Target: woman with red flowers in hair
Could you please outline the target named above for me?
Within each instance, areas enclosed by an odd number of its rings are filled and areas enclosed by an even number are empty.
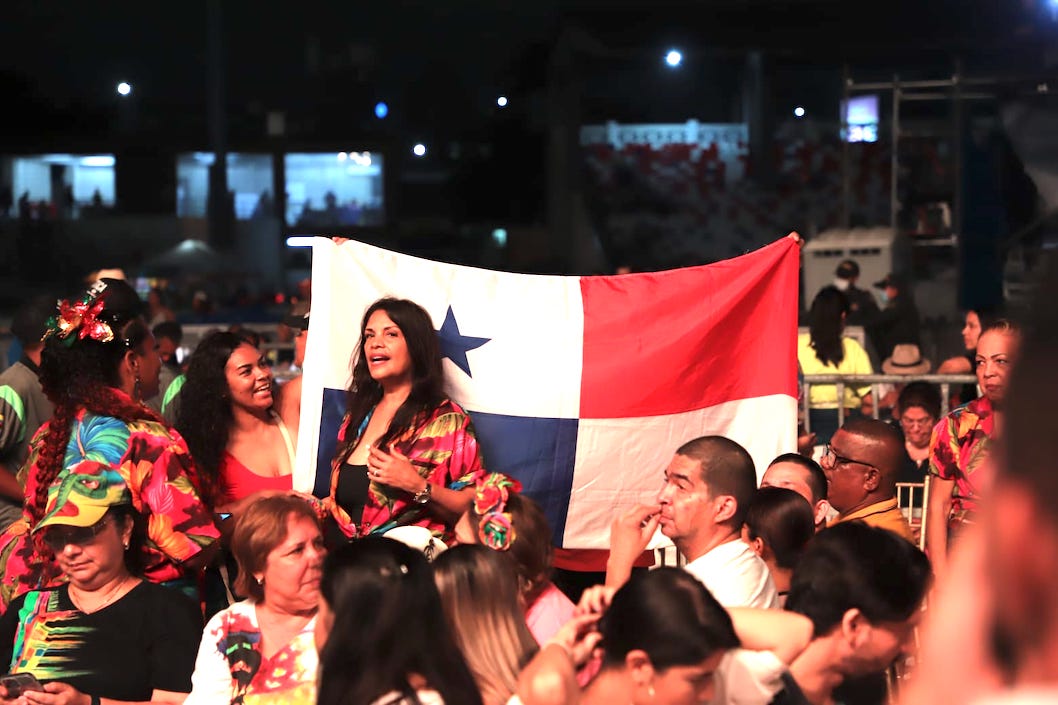
[[[360,341],[354,353],[352,381],[346,395],[346,412],[339,430],[336,456],[332,464],[331,491],[325,505],[333,519],[328,526],[328,541],[333,545],[353,537],[380,534],[399,526],[423,526],[448,543],[453,539],[452,526],[471,504],[474,482],[485,472],[470,417],[445,395],[439,342],[429,314],[412,301],[384,297],[371,305],[362,317]]]
[[[61,581],[53,550],[36,534],[29,533],[43,520],[50,490],[90,495],[98,490],[89,484],[70,481],[71,477],[116,470],[131,493],[134,523],[144,526],[147,538],[143,551],[144,579],[177,587],[193,597],[201,597],[200,578],[219,534],[196,486],[194,467],[184,441],[141,401],[156,394],[161,363],[152,334],[142,316],[142,304],[134,290],[122,280],[103,279],[93,284],[77,302],[62,301],[45,335],[40,370],[42,389],[55,406],[53,418],[39,429],[30,445],[30,455],[22,471],[27,496],[22,519],[11,525],[0,538],[0,562],[4,568],[0,592],[4,605],[27,590],[52,586]]]

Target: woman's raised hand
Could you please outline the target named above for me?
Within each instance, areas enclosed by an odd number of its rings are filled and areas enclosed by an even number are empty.
[[[373,481],[415,494],[423,490],[425,481],[408,458],[390,444],[389,453],[374,446],[370,447],[367,462],[369,478]]]
[[[600,615],[608,609],[613,596],[618,589],[610,586],[601,585],[597,585],[587,589],[583,592],[580,600],[575,609],[574,614],[578,616],[583,615]]]

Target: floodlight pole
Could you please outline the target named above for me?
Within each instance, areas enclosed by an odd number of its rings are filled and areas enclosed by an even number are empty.
[[[222,0],[207,0],[207,60],[208,114],[210,141],[215,158],[209,169],[209,189],[207,202],[208,206],[209,237],[212,245],[225,249],[232,241],[233,217],[233,205],[230,201],[227,177],[226,121],[223,40],[223,29]]]
[[[851,225],[851,189],[849,173],[850,165],[850,152],[848,136],[849,126],[847,120],[848,105],[851,96],[850,89],[852,82],[851,74],[848,64],[845,64],[843,72],[843,89],[844,101],[839,107],[840,114],[839,118],[841,146],[842,192],[842,209],[841,221],[844,228],[848,229]]]

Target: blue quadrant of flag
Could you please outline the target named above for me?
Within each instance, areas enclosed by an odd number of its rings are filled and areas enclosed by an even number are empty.
[[[578,419],[519,417],[469,411],[483,453],[485,466],[488,471],[508,474],[522,482],[524,493],[542,506],[552,530],[552,541],[559,546],[564,533],[572,486],[578,428]],[[345,390],[324,388],[316,471],[313,493],[320,498],[329,495],[331,464],[337,445],[337,434],[345,409]]]

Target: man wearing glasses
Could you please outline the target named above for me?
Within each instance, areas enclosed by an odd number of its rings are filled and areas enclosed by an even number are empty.
[[[879,420],[858,418],[848,420],[831,439],[821,459],[821,464],[828,481],[828,502],[839,514],[831,524],[860,520],[870,525],[891,531],[910,541],[914,541],[910,527],[897,505],[896,482],[903,461],[904,444],[898,431],[888,424]]]

